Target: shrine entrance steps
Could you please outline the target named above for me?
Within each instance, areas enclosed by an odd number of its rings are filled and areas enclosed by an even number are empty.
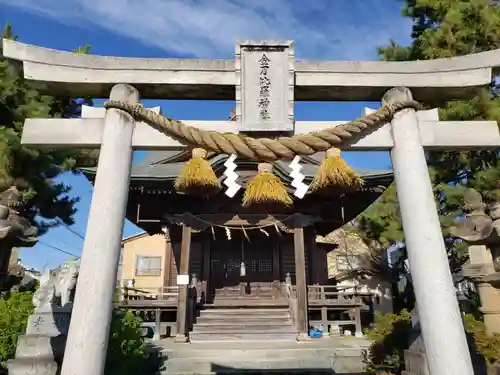
[[[197,319],[189,336],[191,343],[216,342],[248,342],[277,341],[294,342],[296,338],[288,308],[276,307],[260,308],[244,307],[235,307],[231,308],[214,306],[210,308],[206,308],[200,311],[200,315]]]
[[[296,375],[343,374],[364,374],[362,350],[369,346],[369,341],[355,338],[343,340],[339,338],[324,338],[303,342],[266,342],[202,343],[180,344],[165,340],[155,343],[163,345],[163,354],[166,359],[161,375],[196,375],[237,374],[252,375],[292,374]]]

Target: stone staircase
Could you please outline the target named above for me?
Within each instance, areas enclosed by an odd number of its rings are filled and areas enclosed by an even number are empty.
[[[201,311],[190,335],[190,339],[191,343],[207,342],[256,341],[285,341],[292,342],[296,340],[296,334],[293,329],[292,322],[288,308],[208,308]]]
[[[349,374],[364,374],[362,360],[362,348],[368,344],[363,341],[359,346],[358,339],[354,339],[344,344],[327,339],[312,340],[308,342],[249,342],[219,343],[171,344],[164,348],[164,354],[167,358],[161,375],[198,375],[235,374],[255,375],[288,374],[300,375]]]

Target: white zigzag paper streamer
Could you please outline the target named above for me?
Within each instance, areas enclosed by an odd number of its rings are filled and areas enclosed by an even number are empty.
[[[301,157],[297,155],[292,161],[289,166],[292,170],[289,175],[293,178],[291,185],[296,189],[294,195],[300,199],[304,197],[309,187],[307,184],[303,183],[305,177],[300,171],[302,167],[299,163],[300,163]]]
[[[224,164],[226,168],[223,174],[226,178],[224,179],[223,184],[229,188],[224,192],[228,197],[233,198],[236,194],[242,187],[238,184],[236,182],[238,175],[235,171],[238,166],[233,162],[236,160],[237,156],[233,154],[227,160]]]

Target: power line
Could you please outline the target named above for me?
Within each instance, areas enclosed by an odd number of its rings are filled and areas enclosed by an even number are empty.
[[[73,244],[72,243],[59,238],[56,238],[56,240],[57,240],[72,247],[76,250],[81,251],[81,248],[78,247]]]
[[[63,253],[74,257],[76,258],[80,258],[81,257],[77,255],[69,252],[60,248],[46,243],[41,241],[37,241],[41,244],[48,247]]]
[[[83,240],[85,239],[84,235],[76,231],[69,227],[69,225],[65,224],[63,221],[59,220],[58,221],[63,227],[76,236]]]

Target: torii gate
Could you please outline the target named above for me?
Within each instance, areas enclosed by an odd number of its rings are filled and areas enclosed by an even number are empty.
[[[236,100],[236,121],[184,121],[200,128],[234,132],[270,131],[301,133],[320,130],[339,124],[339,122],[294,122],[293,101],[360,100],[394,103],[411,99],[411,91],[417,100],[466,98],[478,88],[489,85],[494,68],[500,67],[500,50],[447,59],[409,62],[368,62],[294,61],[293,42],[269,41],[258,42],[246,41],[237,44],[236,60],[158,59],[140,59],[79,55],[36,47],[8,40],[3,40],[4,56],[24,62],[24,77],[46,92],[58,95],[104,97],[134,105],[139,102],[139,89],[143,98]],[[500,146],[500,135],[495,121],[439,122],[436,110],[416,112],[412,109],[404,109],[395,115],[392,121],[360,139],[341,146],[345,150],[389,150],[391,154],[401,214],[430,372],[434,375],[472,375],[473,371],[447,258],[423,149],[452,150],[493,148]],[[101,148],[83,251],[78,286],[61,375],[103,375],[112,305],[132,160],[133,149],[183,149],[183,145],[142,123],[136,123],[130,114],[111,108],[102,113],[103,109],[88,110],[93,118],[71,119],[26,119],[22,144],[50,148]],[[252,103],[258,100],[259,84],[257,61],[264,51],[273,62],[269,72],[274,82],[271,88],[271,101],[266,108],[270,114],[263,116]]]

